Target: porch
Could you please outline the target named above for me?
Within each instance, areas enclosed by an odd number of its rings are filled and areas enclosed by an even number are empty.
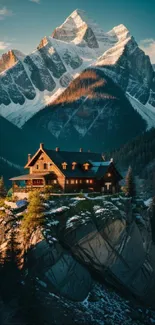
[[[57,184],[57,176],[53,173],[41,173],[39,174],[28,174],[15,177],[11,178],[13,191],[15,193],[27,193],[31,191],[33,191],[37,189],[43,188],[47,185]]]

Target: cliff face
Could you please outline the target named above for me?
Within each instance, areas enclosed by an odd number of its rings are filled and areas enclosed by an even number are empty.
[[[7,305],[10,325],[14,319],[20,319],[20,324],[25,325],[26,321],[32,321],[32,316],[37,323],[38,319],[44,323],[51,324],[51,319],[56,324],[68,324],[69,317],[73,317],[73,310],[78,324],[83,318],[83,324],[95,325],[108,319],[111,323],[115,320],[115,325],[119,324],[121,318],[123,323],[133,324],[133,318],[136,325],[151,324],[151,320],[155,315],[151,309],[146,313],[143,306],[141,313],[137,311],[140,301],[154,308],[155,272],[154,247],[151,241],[151,229],[148,214],[141,206],[142,217],[138,219],[138,215],[132,213],[131,201],[118,198],[106,200],[102,197],[87,199],[71,198],[67,197],[46,202],[45,223],[42,229],[37,228],[25,242],[20,228],[22,213],[14,215],[7,209],[1,209],[1,226],[0,237],[1,259],[5,260],[4,267],[0,267],[0,274],[2,298],[0,306],[2,316],[5,312],[4,301]],[[127,295],[130,303],[108,288],[109,284]],[[136,296],[133,307],[130,292]],[[102,280],[108,284],[107,288],[101,284]],[[100,284],[95,280],[100,274]],[[12,299],[15,303],[12,309]],[[31,306],[31,312],[27,312]]]

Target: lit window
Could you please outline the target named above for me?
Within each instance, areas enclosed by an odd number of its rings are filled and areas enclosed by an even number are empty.
[[[78,180],[76,180],[75,183],[78,184]]]
[[[71,180],[71,184],[74,184],[76,182],[73,180]]]
[[[111,173],[106,174],[109,176],[107,177],[111,177]]]
[[[57,180],[53,180],[55,181],[52,183],[57,184]]]
[[[89,183],[89,180],[86,180],[86,183]]]
[[[65,163],[62,163],[62,167],[65,171],[67,168],[67,163],[63,162]]]
[[[82,180],[80,180],[80,184],[82,184]]]
[[[78,163],[74,162],[72,164],[72,170],[75,170],[76,164]]]
[[[66,184],[69,184],[69,180],[66,180]]]
[[[83,165],[84,169],[87,170],[89,169],[89,165],[90,164],[86,163],[84,164]]]
[[[90,184],[94,183],[93,182],[93,180],[90,180]]]

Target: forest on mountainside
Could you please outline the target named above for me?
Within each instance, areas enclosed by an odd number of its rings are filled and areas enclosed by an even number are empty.
[[[155,130],[154,128],[150,130],[137,137],[123,146],[119,149],[117,149],[112,152],[106,154],[105,159],[113,157],[114,161],[116,162],[120,169],[121,170],[125,170],[130,166],[131,166],[135,176],[137,175],[141,178],[145,179],[147,187],[148,186],[155,194]]]

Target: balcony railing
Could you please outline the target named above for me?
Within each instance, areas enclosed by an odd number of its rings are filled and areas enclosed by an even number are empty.
[[[44,188],[44,185],[35,185],[33,186],[27,186],[23,187],[17,186],[19,187],[13,187],[13,192],[27,193],[28,192],[35,190],[39,188]]]

